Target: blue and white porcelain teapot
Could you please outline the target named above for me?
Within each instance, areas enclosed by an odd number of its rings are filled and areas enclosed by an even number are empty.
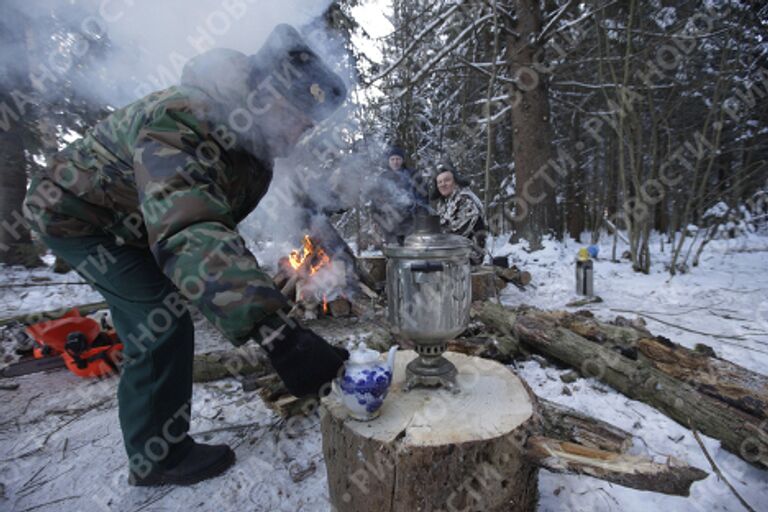
[[[350,352],[350,356],[345,365],[345,370],[340,380],[340,391],[342,402],[349,412],[352,418],[364,421],[370,420],[378,416],[392,380],[395,354],[399,346],[392,346],[388,352],[386,362],[381,360],[381,354],[377,351],[368,348],[362,341],[357,347]]]

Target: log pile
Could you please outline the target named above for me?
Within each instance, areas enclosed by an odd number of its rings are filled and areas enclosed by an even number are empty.
[[[386,267],[384,258],[356,258],[347,244],[327,222],[321,222],[315,226],[314,230],[317,234],[304,236],[301,249],[293,250],[289,255],[279,259],[277,272],[273,278],[273,282],[283,295],[296,304],[294,317],[306,320],[313,320],[324,316],[343,317],[352,315],[363,316],[369,313],[371,301],[378,301],[380,297],[376,290],[383,290]]]
[[[532,277],[530,273],[522,270],[515,266],[507,268],[496,266],[480,266],[473,269],[471,276],[472,282],[472,301],[478,301],[495,300],[500,292],[510,283],[522,290],[531,283]]]
[[[403,393],[406,364],[416,356],[413,351],[402,351],[396,356],[393,383],[379,418],[369,422],[351,420],[337,397],[332,394],[322,400],[321,426],[331,502],[338,511],[419,510],[526,511],[535,509],[538,469],[542,467],[558,472],[588,475],[629,487],[687,497],[692,483],[707,476],[706,472],[669,457],[665,464],[648,457],[626,454],[631,445],[631,435],[611,425],[537,398],[520,378],[501,364],[475,357],[449,352],[445,355],[458,369],[459,393],[419,388]]]
[[[297,305],[297,310],[293,312],[296,317],[306,319],[315,319],[321,316],[345,317],[351,314],[352,306],[349,296],[351,291],[359,290],[361,285],[357,278],[354,265],[350,265],[342,258],[334,260],[317,241],[312,240],[308,235],[304,237],[302,250],[293,250],[290,255],[279,259],[277,272],[273,278],[274,284],[283,294]]]
[[[653,336],[641,322],[618,318],[612,323],[598,321],[588,312],[541,311],[529,308],[510,309],[486,301],[473,306],[473,315],[489,328],[517,341],[521,347],[572,367],[586,377],[594,377],[629,397],[649,404],[684,426],[720,440],[724,448],[762,469],[768,468],[768,377],[754,372],[714,356],[710,350],[691,350],[660,336]]]

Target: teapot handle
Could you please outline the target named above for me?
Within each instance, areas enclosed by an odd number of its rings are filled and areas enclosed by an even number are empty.
[[[340,399],[343,396],[341,388],[339,382],[339,377],[335,378],[331,381],[331,392],[335,397]]]

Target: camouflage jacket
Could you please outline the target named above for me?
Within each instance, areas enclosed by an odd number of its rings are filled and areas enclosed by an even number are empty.
[[[57,154],[47,169],[32,178],[24,205],[25,215],[34,230],[49,237],[71,237],[108,234],[119,243],[149,248],[163,271],[186,297],[236,345],[249,340],[262,323],[273,323],[275,312],[286,305],[286,300],[262,270],[236,230],[236,225],[251,212],[266,192],[272,177],[272,157],[245,150],[224,127],[207,120],[212,109],[219,108],[205,82],[186,84],[155,92],[111,114],[80,139]]]
[[[485,226],[482,201],[468,188],[461,188],[457,187],[449,197],[440,197],[437,202],[436,207],[437,214],[439,215],[442,228],[446,232],[470,238],[473,242],[473,250],[471,258],[473,264],[481,264],[484,254]]]

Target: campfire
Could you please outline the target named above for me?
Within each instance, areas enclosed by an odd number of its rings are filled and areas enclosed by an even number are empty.
[[[349,316],[353,310],[349,298],[359,286],[354,269],[354,264],[350,265],[346,258],[334,254],[332,250],[324,248],[321,241],[306,234],[303,238],[301,248],[292,250],[289,255],[281,258],[278,262],[278,271],[273,280],[282,293],[297,304],[299,316],[305,319],[314,319],[324,315],[338,317]]]
[[[303,241],[303,247],[301,251],[297,250],[291,251],[289,258],[289,263],[293,270],[298,272],[301,269],[309,269],[309,275],[313,275],[322,267],[331,263],[330,257],[327,254],[321,247],[316,247],[309,235],[305,235]]]

